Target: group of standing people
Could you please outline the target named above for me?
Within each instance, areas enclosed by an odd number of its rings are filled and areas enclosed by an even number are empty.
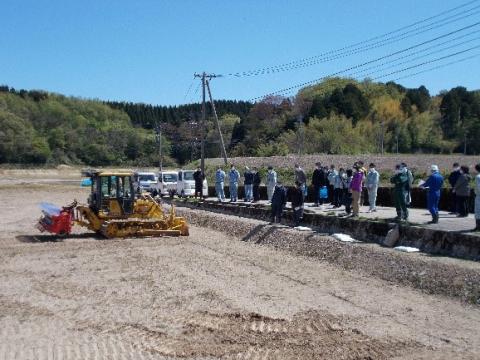
[[[370,163],[367,170],[362,161],[356,161],[350,169],[341,168],[337,170],[335,165],[325,166],[318,162],[310,180],[314,193],[314,202],[313,207],[319,207],[330,201],[333,209],[345,206],[346,214],[353,217],[358,217],[360,209],[364,201],[364,194],[368,194],[369,212],[376,212],[377,193],[380,181],[380,175],[374,163]],[[289,194],[282,184],[272,166],[268,167],[265,181],[268,199],[272,206],[272,222],[280,222],[288,198],[291,198],[295,222],[298,226],[303,216],[303,211],[308,189],[306,173],[300,165],[295,164],[295,187],[289,189]],[[395,166],[394,175],[389,179],[393,187],[393,198],[397,215],[396,219],[400,221],[409,221],[409,208],[412,199],[411,192],[413,187],[414,177],[406,163],[402,163]],[[451,187],[452,207],[451,211],[461,217],[468,217],[471,186],[471,179],[469,166],[460,166],[456,162],[448,180]],[[432,217],[431,224],[439,223],[439,203],[444,180],[437,165],[431,165],[430,173],[426,181],[420,181],[419,187],[427,190],[427,206]],[[219,166],[215,175],[215,187],[219,201],[225,201],[224,184],[228,178],[230,193],[230,202],[238,202],[238,186],[242,176],[232,164],[227,175]],[[262,180],[257,168],[250,169],[246,167],[243,176],[245,192],[245,201],[256,202],[260,200],[259,187]],[[476,230],[480,231],[480,163],[475,166],[477,173],[475,180],[475,208]]]
[[[469,212],[469,203],[471,191],[471,183],[472,177],[470,174],[470,168],[465,165],[460,166],[458,163],[454,163],[452,171],[448,177],[448,181],[451,187],[451,214],[457,214],[458,217],[467,217]],[[480,163],[475,166],[475,170],[477,174],[475,177],[473,186],[476,195],[474,208],[475,208],[476,231],[480,231]]]
[[[368,191],[369,203],[370,207],[368,212],[375,212],[377,194],[380,178],[380,176],[373,163],[370,164],[368,171],[364,168],[364,163],[359,161],[354,164],[352,169],[347,169],[341,168],[337,171],[334,165],[327,167],[318,162],[312,175],[311,184],[314,190],[314,197],[315,201],[313,207],[323,206],[330,199],[334,209],[344,205],[347,214],[354,217],[358,216],[361,204],[363,203],[363,190],[365,186]],[[303,216],[304,202],[307,195],[307,177],[305,172],[299,164],[295,164],[295,187],[290,189],[289,196],[292,202],[292,207],[294,214],[295,226],[298,226]],[[279,222],[283,209],[286,203],[287,193],[285,189],[281,184],[277,184],[274,189],[271,201],[272,205],[272,222]]]
[[[240,173],[232,163],[227,175],[220,165],[215,172],[215,188],[218,200],[222,202],[226,201],[224,189],[225,182],[228,177],[229,186],[230,202],[238,202],[238,188],[241,178]],[[252,169],[245,167],[244,178],[244,189],[245,193],[244,200],[247,202],[256,202],[260,200],[259,187],[261,183],[261,177],[256,166]]]
[[[330,167],[324,166],[320,163],[316,163],[316,167],[312,175],[312,185],[314,189],[315,201],[313,206],[322,206],[330,197],[333,208],[338,208],[344,204],[347,215],[358,216],[360,207],[363,203],[363,188],[367,188],[369,203],[369,212],[375,212],[377,195],[380,180],[380,176],[374,163],[369,164],[368,171],[364,166],[363,161],[357,161],[350,170],[342,167],[337,171],[335,165],[330,165]]]

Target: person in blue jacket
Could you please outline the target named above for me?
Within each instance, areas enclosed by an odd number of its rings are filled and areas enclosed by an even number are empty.
[[[238,185],[240,178],[240,174],[233,164],[232,163],[229,173],[228,172],[229,182],[230,202],[237,202],[238,198]]]
[[[439,172],[439,169],[437,165],[431,165],[431,174],[424,184],[421,185],[421,187],[428,189],[427,199],[427,203],[428,209],[432,216],[432,221],[428,223],[437,224],[439,220],[439,213],[438,209],[440,198],[441,189],[443,185],[444,180],[442,176]]]
[[[225,173],[220,166],[217,169],[215,176],[215,187],[217,196],[219,201],[221,202],[225,201],[224,186],[226,175]]]

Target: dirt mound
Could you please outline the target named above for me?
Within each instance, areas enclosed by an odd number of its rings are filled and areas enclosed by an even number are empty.
[[[341,320],[329,314],[314,311],[297,314],[290,320],[269,318],[255,313],[238,313],[216,314],[205,312],[194,314],[180,324],[182,330],[175,335],[137,325],[126,325],[116,329],[113,333],[124,338],[141,339],[137,344],[135,340],[133,346],[140,346],[144,351],[182,358],[197,358],[210,357],[226,359],[365,359],[383,359],[418,349],[420,345],[413,342],[405,342],[388,339],[376,339],[368,336],[356,329],[343,326]]]

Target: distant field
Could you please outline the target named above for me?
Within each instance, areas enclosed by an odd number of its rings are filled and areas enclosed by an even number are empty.
[[[307,170],[313,170],[316,162],[320,162],[324,165],[334,164],[337,168],[340,167],[350,168],[355,161],[362,160],[367,165],[371,162],[375,163],[378,169],[390,171],[394,169],[395,165],[401,162],[407,163],[411,168],[420,173],[427,172],[432,164],[438,165],[443,173],[450,170],[454,161],[471,167],[480,162],[480,156],[448,155],[425,155],[421,154],[395,155],[331,155],[318,154],[320,155],[309,155],[299,156],[295,155],[267,157],[240,157],[230,158],[229,162],[233,163],[242,168],[246,165],[251,167],[255,166],[261,168],[270,165],[276,168],[293,168],[294,164],[298,163]],[[223,159],[219,158],[207,159],[206,163],[211,166],[216,166],[223,163]]]

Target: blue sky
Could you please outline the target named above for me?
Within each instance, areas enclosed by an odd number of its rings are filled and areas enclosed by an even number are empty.
[[[106,100],[120,100],[166,105],[199,101],[198,81],[192,82],[194,72],[207,71],[226,74],[277,65],[312,56],[382,34],[465,3],[469,1],[410,0],[396,1],[324,0],[320,1],[284,0],[269,1],[251,0],[236,1],[222,0],[187,1],[63,0],[2,0],[0,4],[0,83],[20,89],[42,89],[67,95]],[[318,78],[480,21],[480,13],[437,29],[384,47],[337,60],[287,72],[244,78],[228,77],[212,80],[212,91],[215,98],[247,100],[273,91]],[[398,81],[406,87],[417,87],[423,84],[433,93],[459,85],[472,89],[480,89],[480,56],[461,63]],[[478,40],[432,57],[437,57],[480,44]],[[480,1],[467,6],[463,11],[480,5]],[[479,48],[464,55],[480,53]],[[416,69],[399,75],[417,72],[422,69]],[[393,76],[381,80],[387,81],[397,77]]]

